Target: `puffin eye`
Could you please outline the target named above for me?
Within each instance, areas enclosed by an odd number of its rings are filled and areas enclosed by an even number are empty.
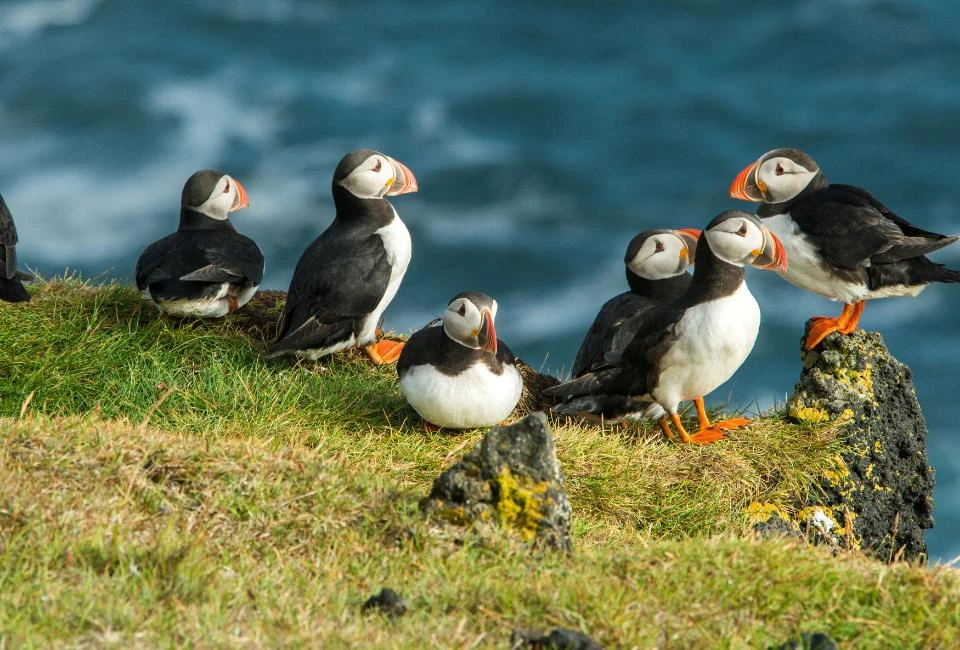
[[[376,163],[372,171],[376,172],[380,172],[382,168],[382,164],[380,159],[377,159]]]
[[[743,223],[740,228],[737,232],[737,234],[741,236],[745,236],[748,232],[748,228],[746,223]]]
[[[778,163],[775,170],[775,174],[780,177],[784,172],[784,170],[781,163]]]
[[[663,244],[658,240],[656,240],[655,243],[655,252],[661,252],[665,249],[664,248]]]
[[[463,304],[462,302],[458,310],[458,314],[462,317],[463,316],[465,316],[465,311],[466,311],[464,302]]]
[[[225,187],[223,191],[223,193],[228,193],[230,190],[230,182],[228,178],[225,183]]]

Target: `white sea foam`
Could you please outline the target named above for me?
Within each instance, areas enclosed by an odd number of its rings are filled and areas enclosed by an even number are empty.
[[[104,0],[30,0],[26,1],[6,0],[0,8],[0,47],[7,44],[12,37],[27,37],[50,27],[61,27],[82,24]]]

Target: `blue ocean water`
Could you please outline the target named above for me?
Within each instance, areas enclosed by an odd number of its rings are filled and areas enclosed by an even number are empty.
[[[652,226],[701,227],[723,208],[750,206],[726,198],[734,174],[769,148],[800,147],[815,157],[831,180],[868,186],[896,212],[930,230],[960,233],[960,185],[955,181],[960,140],[960,5],[929,0],[686,1],[573,3],[428,1],[419,3],[246,0],[169,3],[116,0],[4,0],[0,7],[0,187],[18,222],[21,263],[48,275],[74,268],[86,275],[132,279],[132,267],[143,246],[175,228],[181,183],[199,167],[220,167],[243,181],[252,206],[234,217],[236,227],[259,242],[267,259],[266,288],[285,289],[302,248],[331,220],[330,175],[339,158],[350,149],[372,147],[394,156],[414,170],[422,191],[394,200],[414,239],[414,257],[404,284],[387,314],[387,326],[406,332],[441,314],[448,298],[465,288],[485,291],[499,300],[498,332],[524,360],[557,371],[569,365],[581,337],[602,301],[623,289],[622,254],[633,233]],[[956,435],[959,349],[958,286],[940,285],[913,299],[879,301],[868,306],[861,324],[882,331],[892,352],[912,367],[930,432],[929,455],[937,471],[936,528],[927,534],[932,556],[945,561],[960,555],[960,439]],[[748,278],[763,310],[764,323],[755,352],[734,379],[710,398],[754,410],[785,401],[799,372],[798,342],[805,319],[815,313],[836,314],[840,308],[761,271]],[[935,254],[937,260],[960,268],[960,245]]]

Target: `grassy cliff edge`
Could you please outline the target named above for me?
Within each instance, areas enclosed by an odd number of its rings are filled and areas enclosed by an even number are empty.
[[[759,419],[724,443],[704,448],[664,444],[653,430],[600,429],[572,425],[556,426],[557,447],[574,511],[574,553],[535,552],[507,532],[493,538],[439,528],[424,520],[416,507],[436,475],[473,447],[482,432],[428,433],[399,395],[393,368],[374,368],[358,355],[342,355],[321,367],[261,358],[279,303],[269,294],[221,323],[161,319],[128,287],[66,280],[34,283],[32,303],[0,306],[0,646],[84,645],[217,647],[294,645],[420,647],[506,646],[512,628],[563,626],[582,630],[610,647],[764,647],[814,629],[857,647],[948,647],[960,644],[960,580],[954,568],[881,564],[852,551],[813,548],[789,539],[757,540],[748,531],[758,511],[784,506],[811,490],[812,478],[838,470],[836,429],[788,424],[777,413]],[[409,615],[394,621],[360,613],[361,603],[382,586],[394,587],[412,605]]]

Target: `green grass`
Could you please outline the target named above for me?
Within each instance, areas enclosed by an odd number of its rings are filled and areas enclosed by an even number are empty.
[[[610,647],[765,647],[805,630],[823,630],[854,647],[948,647],[960,644],[960,581],[954,569],[881,564],[853,552],[831,553],[786,540],[751,539],[744,508],[753,501],[784,503],[810,489],[811,478],[835,467],[839,443],[834,430],[802,428],[774,416],[758,420],[723,443],[704,448],[666,444],[652,431],[556,426],[557,447],[574,510],[574,553],[533,552],[505,530],[492,535],[439,527],[422,519],[417,506],[436,475],[472,447],[483,432],[428,433],[399,396],[393,368],[375,368],[358,355],[345,355],[320,366],[261,358],[277,305],[269,296],[258,303],[263,319],[246,309],[219,324],[159,318],[127,286],[94,287],[70,280],[33,284],[34,301],[26,305],[0,305],[0,647],[101,646],[505,647],[512,628],[561,625],[583,630]],[[360,613],[360,604],[383,586],[392,586],[411,603],[409,615],[394,621]]]

